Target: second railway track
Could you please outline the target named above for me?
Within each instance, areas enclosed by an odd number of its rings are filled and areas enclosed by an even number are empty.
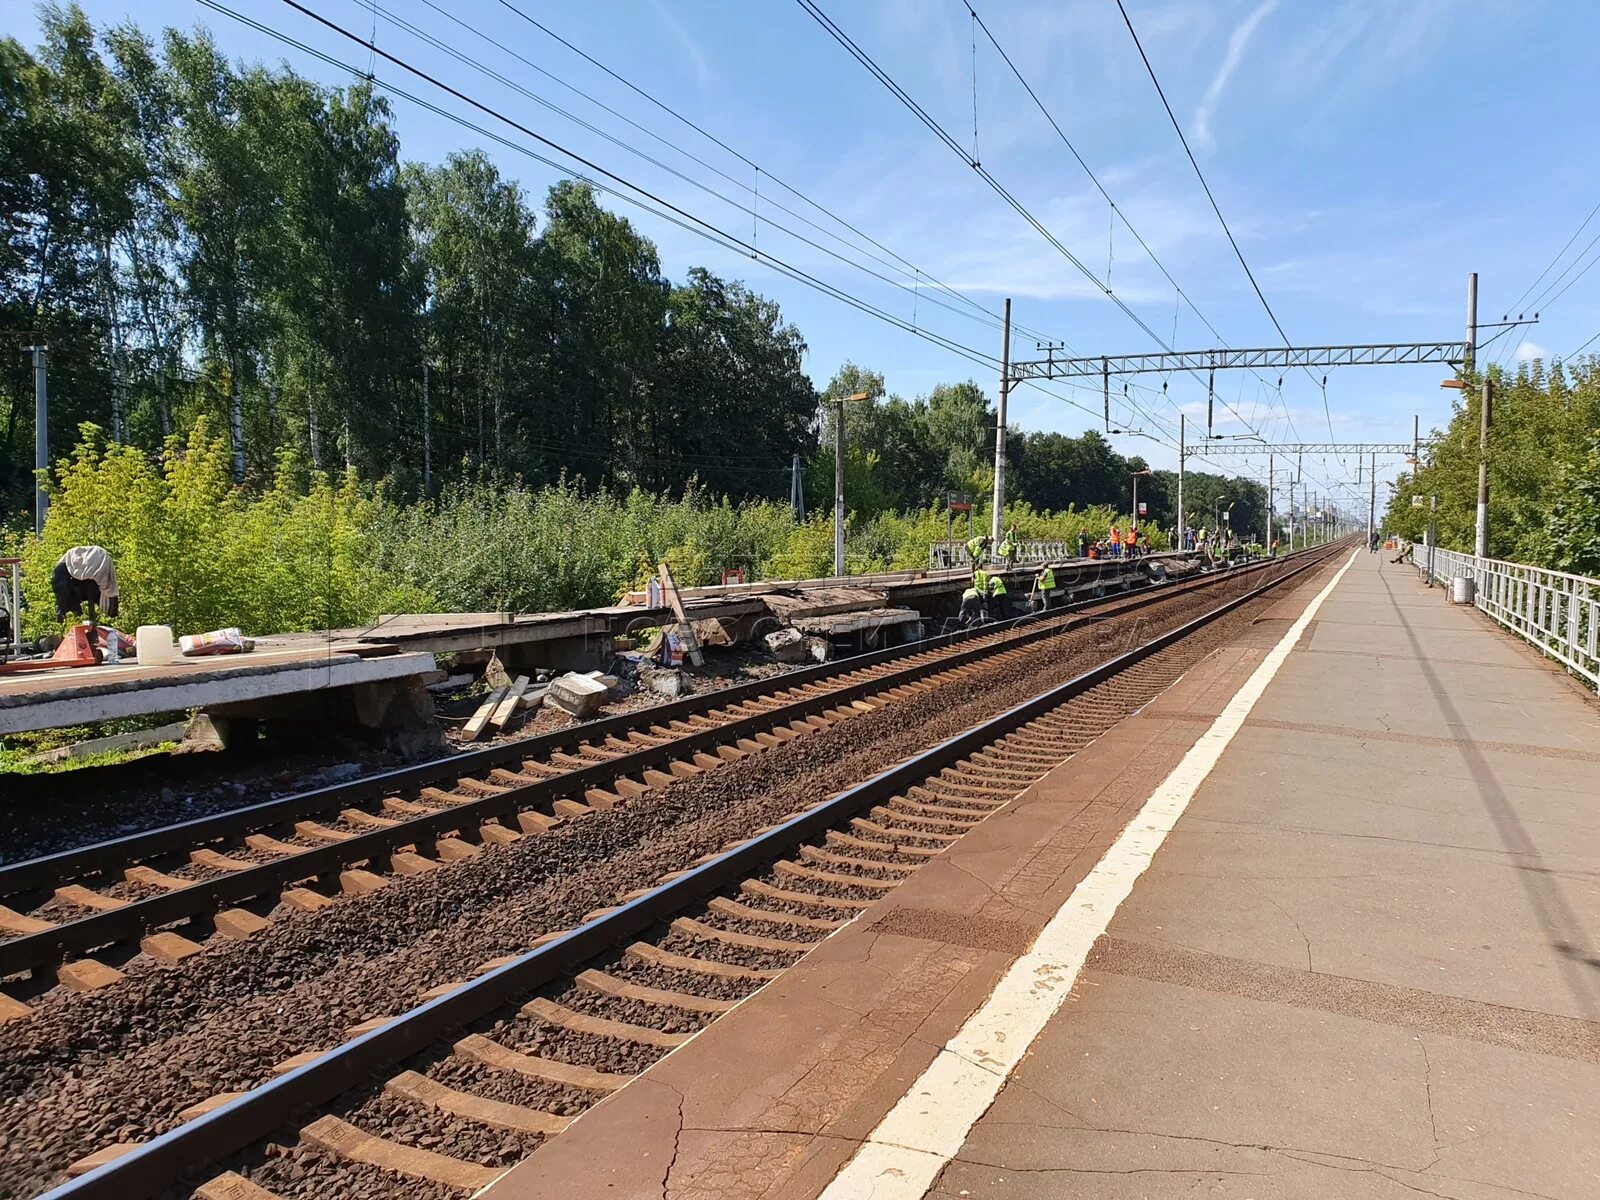
[[[223,1165],[185,1180],[213,1196],[460,1195],[515,1158],[766,978],[1031,781],[1154,695],[1204,652],[1208,623],[1258,595],[1252,591],[951,738],[690,866],[687,862],[642,889],[624,890],[612,903],[505,961],[491,960],[415,995],[421,1007],[380,1010],[348,1028],[348,1043],[316,1042],[282,1065],[283,1075],[237,1096],[225,1093],[173,1106],[152,1123],[167,1134],[111,1160],[62,1194],[128,1197],[157,1194],[198,1163]],[[1269,571],[1269,587],[1318,563],[1319,555]],[[206,1187],[224,1165],[244,1173]],[[88,1144],[110,1156],[125,1146]]]
[[[419,874],[625,801],[927,689],[956,681],[978,665],[994,666],[1093,620],[1106,620],[1272,567],[1266,563],[1068,606],[1031,618],[832,663],[534,737],[0,868],[0,975],[23,997],[56,983],[84,991],[117,981],[116,965],[137,949],[167,962],[192,954],[206,937],[245,938],[265,927],[273,905],[309,911],[333,903],[336,895],[376,890],[390,877]],[[26,1016],[21,999],[0,994],[0,1020]]]

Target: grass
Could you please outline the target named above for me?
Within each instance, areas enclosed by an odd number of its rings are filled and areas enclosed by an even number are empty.
[[[83,756],[43,762],[31,759],[38,751],[21,752],[9,749],[0,749],[0,775],[34,775],[61,774],[84,769],[122,765],[157,754],[170,754],[178,748],[178,742],[167,741],[150,747],[103,751]]]

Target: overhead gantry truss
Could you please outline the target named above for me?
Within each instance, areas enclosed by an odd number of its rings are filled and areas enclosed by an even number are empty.
[[[1112,356],[1061,356],[1054,347],[1045,347],[1046,358],[1010,363],[1010,380],[1047,379],[1228,369],[1280,369],[1324,367],[1438,363],[1456,365],[1464,361],[1467,351],[1465,342],[1439,342],[1238,349],[1227,348]]]
[[[1339,443],[1335,442],[1266,444],[1236,441],[1220,442],[1215,438],[1193,443],[1186,449],[1190,457],[1240,456],[1269,454],[1276,455],[1400,455],[1411,457],[1419,447],[1411,443]],[[1428,449],[1428,443],[1422,443],[1420,449]]]

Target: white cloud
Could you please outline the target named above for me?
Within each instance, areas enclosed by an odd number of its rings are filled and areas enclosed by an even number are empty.
[[[1264,0],[1232,31],[1224,59],[1195,114],[1192,127],[1196,140],[1205,149],[1212,149],[1215,143],[1212,131],[1212,121],[1215,108],[1226,86],[1242,60],[1249,42],[1257,27],[1277,6],[1277,0]]]
[[[713,75],[704,53],[685,27],[661,0],[651,0],[651,4],[658,17],[674,36],[685,53],[694,69],[700,86],[704,87],[711,82]]]
[[[1530,362],[1536,359],[1548,360],[1551,356],[1548,349],[1534,342],[1524,340],[1518,348],[1515,354],[1515,361],[1520,362]]]

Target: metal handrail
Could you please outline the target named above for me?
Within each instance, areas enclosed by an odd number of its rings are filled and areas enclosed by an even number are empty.
[[[1465,576],[1473,581],[1473,605],[1500,624],[1600,690],[1600,579],[1523,564],[1456,552],[1418,542],[1411,547],[1412,561],[1427,581],[1449,585],[1452,579]]]

